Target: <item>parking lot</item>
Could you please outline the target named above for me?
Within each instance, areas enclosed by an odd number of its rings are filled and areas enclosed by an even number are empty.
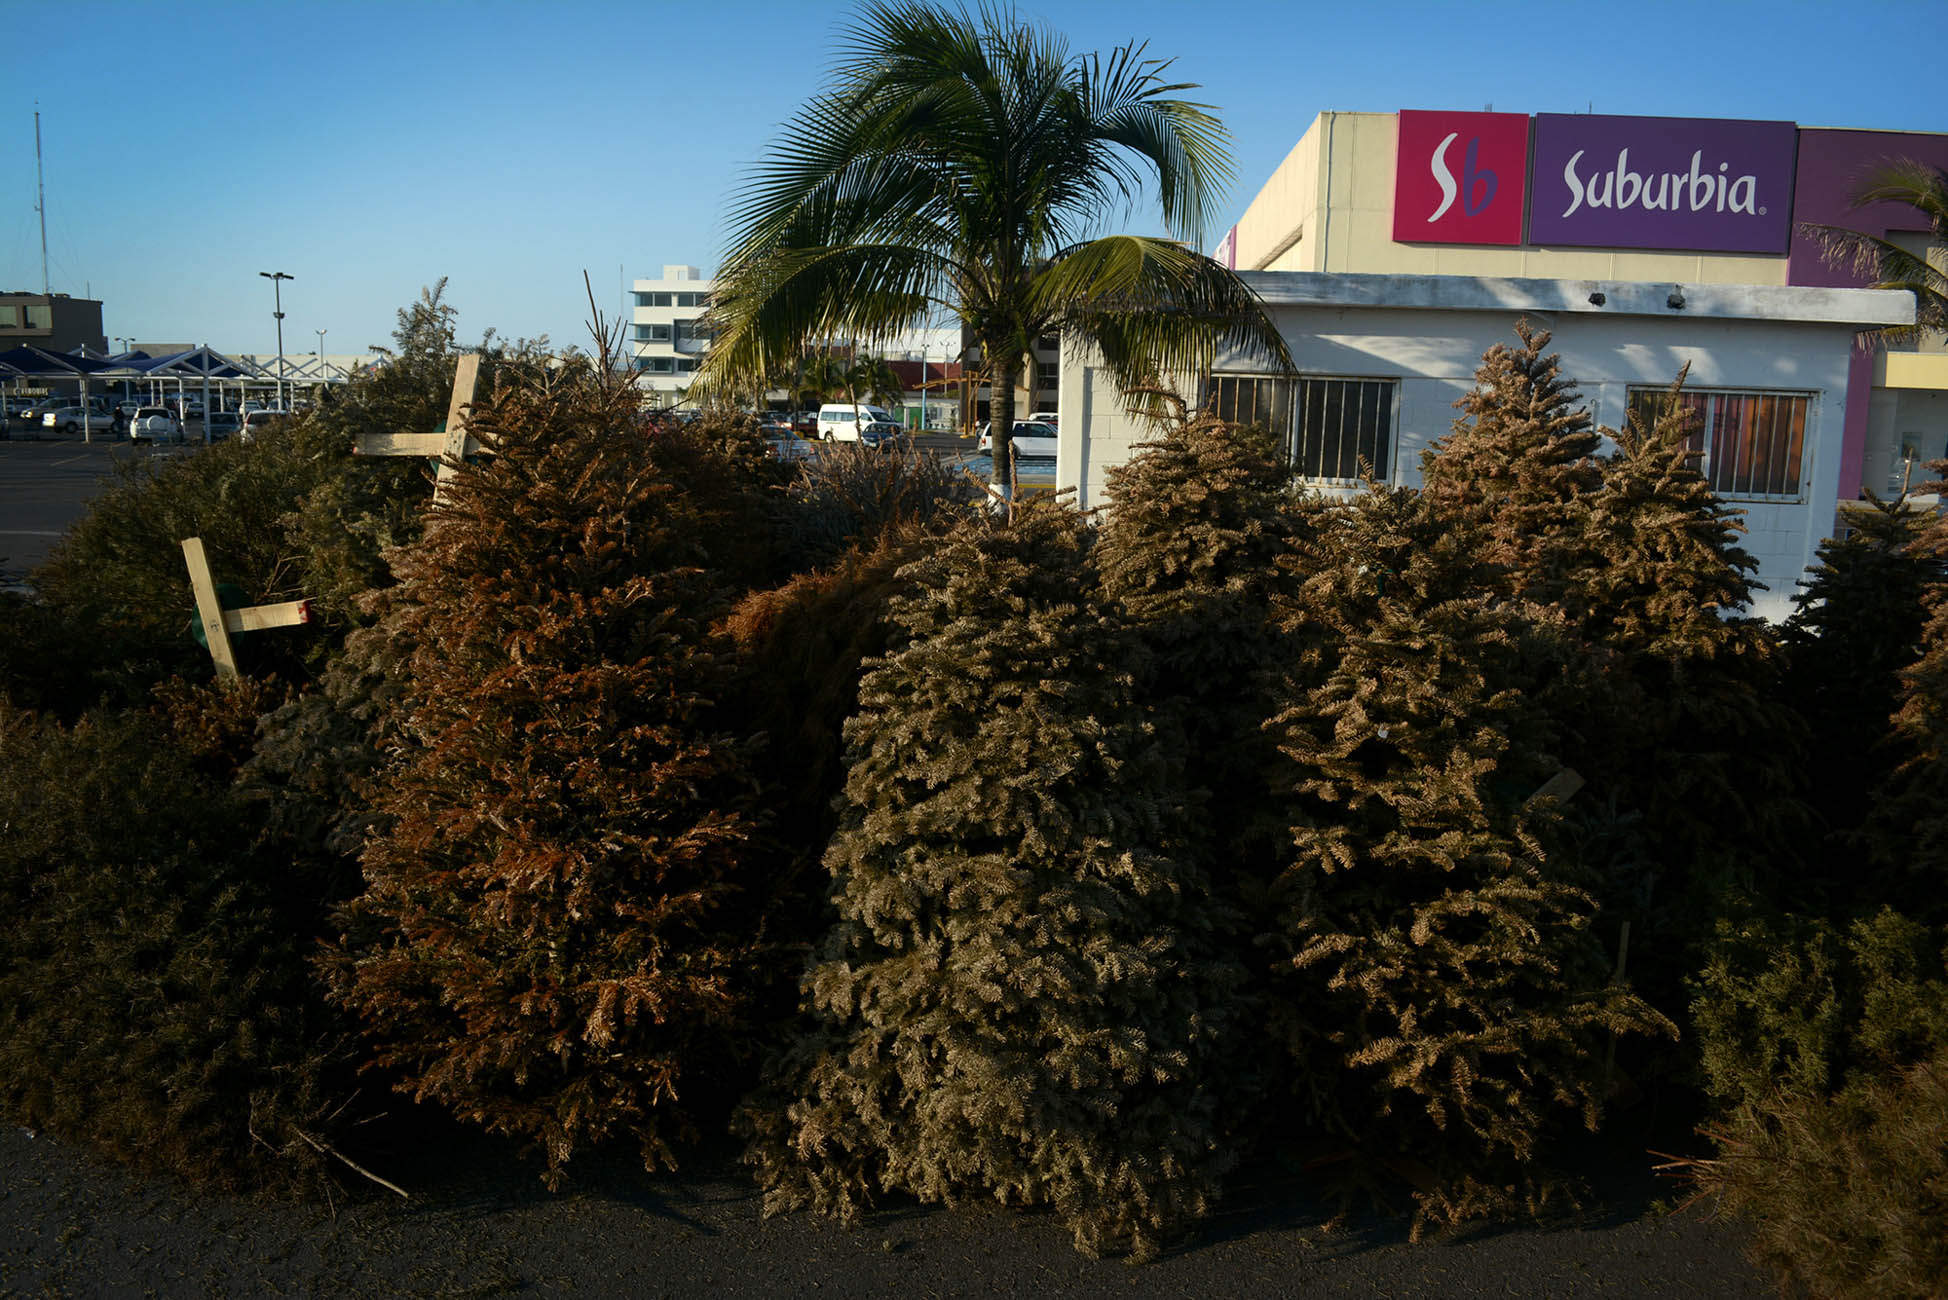
[[[35,441],[16,436],[0,443],[0,585],[16,585],[26,572],[44,560],[61,534],[84,514],[89,500],[114,480],[118,465],[159,453],[99,434],[87,443],[78,435],[46,435]]]
[[[89,442],[78,435],[14,431],[9,440],[0,440],[0,587],[19,585],[26,573],[45,559],[62,533],[85,514],[88,501],[114,479],[119,465],[155,457],[196,453],[198,429],[192,422],[189,445],[182,447],[151,447],[97,433]],[[984,480],[989,476],[989,457],[972,452],[973,438],[947,433],[916,435],[914,447],[933,452]],[[1025,458],[1018,468],[1024,488],[1053,486],[1053,462]]]

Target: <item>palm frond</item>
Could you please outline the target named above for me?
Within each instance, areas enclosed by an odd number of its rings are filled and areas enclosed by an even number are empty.
[[[1246,352],[1287,373],[1295,369],[1287,344],[1257,295],[1234,272],[1207,256],[1169,240],[1132,236],[1113,236],[1066,249],[1036,279],[1033,296],[1040,313],[1061,328],[1073,330],[1097,345],[1111,371],[1126,385],[1144,382],[1159,375],[1207,373],[1220,352]]]
[[[716,338],[696,380],[702,391],[735,391],[741,376],[769,372],[819,342],[841,338],[874,347],[936,306],[950,310],[991,357],[1013,366],[1043,332],[1074,323],[1127,372],[1205,368],[1220,347],[1258,349],[1289,367],[1285,346],[1254,296],[1231,273],[1167,240],[1091,239],[1114,213],[1155,192],[1168,230],[1199,244],[1231,172],[1228,137],[1211,108],[1180,97],[1195,87],[1168,77],[1170,65],[1133,43],[1101,56],[1074,57],[1056,33],[996,4],[970,11],[911,0],[867,0],[845,30],[830,84],[795,116],[734,197],[729,220],[735,234],[722,263],[707,323]]]
[[[1894,327],[1878,332],[1889,342],[1908,342],[1928,330],[1948,330],[1948,268],[1930,261],[1926,254],[1914,252],[1889,239],[1840,226],[1803,223],[1798,232],[1814,242],[1828,262],[1868,281],[1868,288],[1911,291],[1916,297],[1916,323],[1912,326]],[[1934,247],[1948,244],[1948,170],[1909,159],[1896,159],[1869,170],[1850,195],[1855,210],[1883,203],[1898,203],[1918,213]]]

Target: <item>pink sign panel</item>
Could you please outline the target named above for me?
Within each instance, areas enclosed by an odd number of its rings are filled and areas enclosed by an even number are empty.
[[[1434,112],[1401,110],[1398,117],[1393,237],[1396,242],[1514,246],[1523,243],[1523,217],[1527,175],[1529,120],[1526,115],[1471,112]]]
[[[1786,253],[1791,229],[1797,127],[1791,122],[1540,114],[1536,116],[1529,222],[1530,242],[1541,245],[1767,253]]]
[[[1235,225],[1229,229],[1213,254],[1214,260],[1229,269],[1236,270],[1236,253],[1237,229]]]

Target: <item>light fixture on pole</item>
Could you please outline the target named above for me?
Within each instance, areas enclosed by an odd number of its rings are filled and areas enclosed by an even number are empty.
[[[296,278],[280,271],[275,273],[269,272],[259,272],[260,276],[272,279],[274,287],[274,315],[277,325],[278,367],[278,409],[287,409],[284,384],[285,370],[284,353],[282,341],[282,322],[284,315],[281,309],[281,282]]]
[[[320,328],[316,330],[319,342],[318,354],[319,362],[319,379],[321,383],[328,377],[328,371],[325,360],[325,336],[329,330]]]

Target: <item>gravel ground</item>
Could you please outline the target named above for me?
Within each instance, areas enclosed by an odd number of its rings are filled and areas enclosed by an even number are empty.
[[[651,1177],[620,1157],[577,1158],[574,1184],[554,1195],[503,1146],[475,1136],[436,1138],[383,1164],[383,1172],[413,1192],[406,1202],[382,1193],[347,1205],[267,1206],[191,1192],[169,1179],[141,1178],[94,1164],[67,1145],[7,1124],[0,1142],[0,1297],[539,1296],[960,1296],[1041,1293],[1064,1296],[1309,1297],[1663,1296],[1772,1297],[1773,1283],[1743,1258],[1744,1230],[1696,1208],[1674,1214],[1658,1207],[1675,1189],[1652,1176],[1641,1148],[1593,1153],[1603,1171],[1584,1210],[1546,1225],[1409,1244],[1402,1221],[1375,1217],[1328,1231],[1326,1207],[1308,1199],[1296,1178],[1269,1161],[1232,1179],[1225,1203],[1193,1242],[1148,1267],[1083,1258],[1050,1218],[984,1209],[885,1208],[854,1230],[802,1214],[763,1219],[758,1196],[727,1149],[703,1154],[683,1175]]]

